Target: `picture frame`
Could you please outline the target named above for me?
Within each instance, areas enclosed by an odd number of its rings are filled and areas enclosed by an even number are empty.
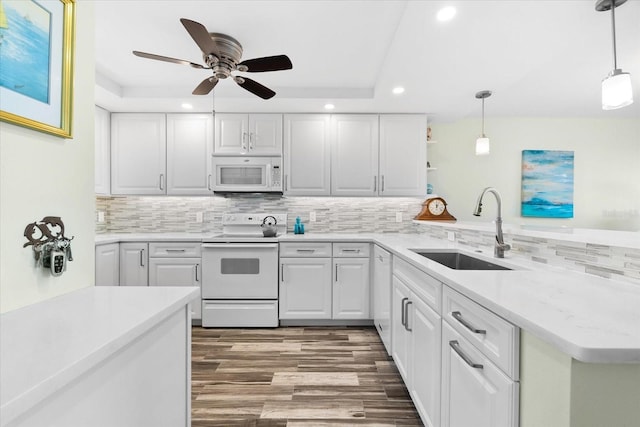
[[[4,64],[0,73],[0,120],[37,131],[65,138],[72,138],[73,94],[73,74],[75,31],[75,0],[3,0],[0,4],[0,60]]]

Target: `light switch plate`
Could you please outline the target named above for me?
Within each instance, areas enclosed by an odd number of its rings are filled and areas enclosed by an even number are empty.
[[[449,241],[455,241],[455,232],[449,231],[447,231],[447,237]]]
[[[311,211],[309,215],[309,218],[310,222],[316,222],[316,213],[315,211]]]
[[[403,219],[403,215],[402,212],[397,212],[396,211],[395,220],[397,223],[401,223]]]
[[[103,211],[98,211],[98,217],[97,219],[99,223],[104,223],[105,221],[105,212]]]
[[[196,223],[202,223],[203,221],[203,212],[197,212],[196,215]]]

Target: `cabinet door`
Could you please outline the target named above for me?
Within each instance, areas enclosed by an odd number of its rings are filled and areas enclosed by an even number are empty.
[[[447,322],[443,322],[442,335],[442,403],[441,407],[442,427],[465,427],[473,425],[479,427],[514,427],[518,425],[518,383],[513,381],[497,368],[494,364],[450,326]]]
[[[211,195],[212,176],[211,167],[211,157],[213,149],[213,117],[209,114],[168,114],[167,119],[167,195]]]
[[[120,269],[119,264],[119,243],[111,243],[113,244],[99,245],[95,247],[95,286],[119,286],[119,273]]]
[[[111,186],[112,194],[123,195],[127,194],[144,195],[158,195],[166,193],[166,122],[164,114],[144,114],[112,113],[111,118]]]
[[[95,106],[95,113],[95,193],[101,195],[110,195],[110,113],[102,108]]]
[[[380,196],[422,196],[426,194],[426,124],[427,118],[422,115],[380,115],[380,122]]]
[[[244,114],[233,114],[215,113],[215,146],[214,150],[215,154],[231,154],[229,155],[246,154],[248,151],[248,142],[249,138],[248,131],[248,115]]]
[[[201,258],[149,258],[149,286],[188,286],[201,287],[201,273],[200,268]],[[191,309],[192,319],[201,319],[202,306],[201,302],[201,298],[191,302]]]
[[[413,401],[423,421],[427,427],[440,426],[440,398],[441,376],[441,317],[425,303],[419,299],[412,292],[410,309],[411,311],[409,328],[411,332],[410,354],[409,358],[410,384],[409,390]]]
[[[378,194],[378,115],[331,115],[332,134],[331,161],[331,194],[338,196],[373,196]]]
[[[331,262],[331,258],[280,258],[279,319],[331,319],[332,313]]]
[[[376,245],[374,249],[372,262],[373,266],[372,270],[373,292],[372,302],[374,322],[380,336],[389,354],[391,354],[391,328],[391,320],[390,316],[391,312],[391,254],[385,250]]]
[[[407,387],[410,385],[408,373],[409,341],[411,337],[405,326],[405,311],[406,305],[410,297],[410,291],[395,275],[393,278],[392,301],[392,318],[391,325],[392,351],[393,359]]]
[[[249,153],[256,155],[282,156],[283,125],[282,114],[254,114],[249,116]]]
[[[148,286],[148,254],[147,243],[120,243],[120,286]]]
[[[284,116],[284,193],[288,195],[313,196],[330,195],[330,153],[329,134],[330,124],[329,115],[317,114],[303,114],[293,115]]]
[[[333,263],[333,308],[332,306],[333,319],[370,319],[369,303],[370,299],[369,284],[369,258],[334,258]]]

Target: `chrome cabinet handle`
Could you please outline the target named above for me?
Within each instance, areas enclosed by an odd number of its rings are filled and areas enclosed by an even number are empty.
[[[300,252],[307,253],[311,253],[315,252],[315,249],[298,249],[295,251]]]
[[[183,248],[178,249],[174,249],[168,248],[167,247],[166,252],[184,252],[187,250]]]
[[[164,190],[164,174],[160,174],[160,190]]]
[[[242,135],[242,149],[245,150],[247,149],[246,138],[247,140],[247,132],[243,132]]]
[[[405,306],[405,302],[410,298],[406,297],[401,300],[402,311],[401,312],[401,323],[406,329],[406,322],[405,313],[406,315]]]
[[[252,132],[250,133],[249,134],[249,149],[252,150],[254,149],[254,135],[256,135]]]
[[[286,193],[288,186],[288,176],[286,173],[284,176],[284,190]]]
[[[211,191],[212,190],[211,185],[211,179],[212,175],[210,174],[209,173],[207,180],[207,186],[209,191]]]
[[[140,266],[143,267],[145,266],[144,259],[144,255],[145,251],[146,250],[142,249],[140,251]]]
[[[336,264],[335,267],[335,281],[338,282],[338,264]]]
[[[373,179],[374,185],[373,192],[376,193],[377,189],[377,176],[374,176]]]
[[[466,328],[472,332],[478,334],[486,334],[486,330],[478,329],[465,320],[464,319],[459,311],[455,311],[451,313],[452,317],[453,317]]]
[[[405,311],[406,314],[405,329],[409,332],[413,331],[411,330],[413,329],[408,326],[408,319],[409,321],[408,314],[409,305],[413,304],[413,302],[409,300],[408,302],[407,300]]]
[[[448,341],[450,346],[463,361],[471,367],[474,368],[479,369],[483,369],[483,365],[474,363],[467,355],[463,353],[459,346],[459,344],[457,340]]]
[[[381,179],[381,191],[384,192],[385,184],[384,174],[383,176],[382,174]]]
[[[281,282],[284,282],[284,264],[281,264]]]
[[[342,252],[355,253],[359,253],[360,251],[360,249],[342,249]]]
[[[198,282],[199,280],[198,274],[198,270],[199,264],[196,264],[195,267],[195,281]]]

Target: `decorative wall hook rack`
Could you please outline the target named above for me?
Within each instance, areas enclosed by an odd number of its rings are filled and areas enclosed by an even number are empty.
[[[32,246],[36,263],[36,265],[51,270],[51,273],[55,276],[61,275],[66,269],[66,261],[73,261],[71,249],[71,240],[75,237],[68,238],[64,236],[65,227],[63,222],[60,217],[46,216],[42,220],[30,223],[25,228],[24,235],[28,241],[22,247]]]

